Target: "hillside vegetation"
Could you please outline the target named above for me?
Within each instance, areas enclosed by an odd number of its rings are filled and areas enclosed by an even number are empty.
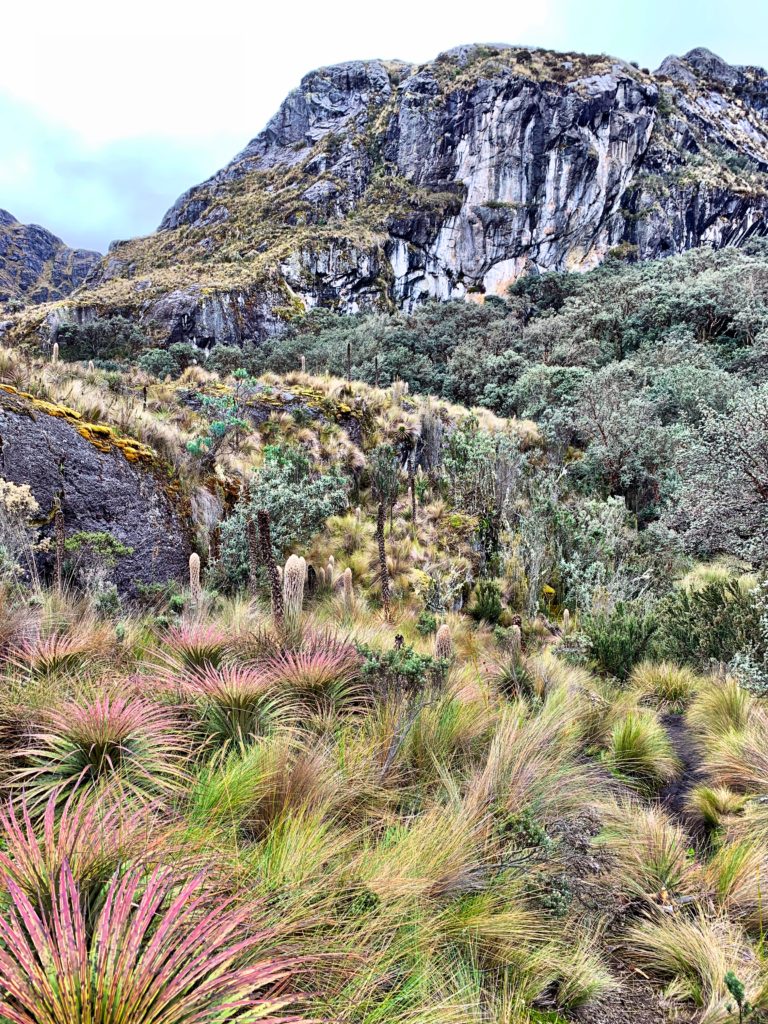
[[[130,602],[112,578],[132,539],[119,530],[91,535],[67,527],[73,493],[43,510],[23,480],[1,482],[2,577],[0,1018],[27,1024],[325,1020],[363,1024],[529,1024],[761,1020],[768,1009],[763,903],[768,785],[768,610],[762,568],[764,439],[751,424],[766,424],[759,346],[765,342],[765,257],[753,252],[695,253],[653,268],[610,265],[592,275],[526,278],[499,304],[432,307],[388,319],[311,316],[273,349],[216,349],[207,361],[187,345],[151,349],[130,320],[73,327],[51,354],[0,352],[3,391],[30,396],[34,416],[65,416],[157,468],[196,532],[188,579],[142,588]]]

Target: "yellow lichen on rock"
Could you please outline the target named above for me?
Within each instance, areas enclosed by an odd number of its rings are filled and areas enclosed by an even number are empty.
[[[21,391],[8,384],[0,384],[0,390],[25,402],[35,411],[70,422],[80,435],[99,450],[106,453],[118,451],[130,462],[153,462],[157,457],[156,452],[149,446],[129,437],[123,437],[111,426],[84,422],[79,412],[65,405],[52,403]]]

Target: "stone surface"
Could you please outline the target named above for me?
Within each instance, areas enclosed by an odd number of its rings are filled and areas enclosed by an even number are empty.
[[[60,415],[49,415],[23,396],[0,389],[0,476],[17,484],[28,483],[40,507],[40,519],[47,519],[60,499],[68,535],[81,531],[108,532],[134,551],[120,559],[112,574],[122,594],[135,596],[137,584],[185,579],[190,551],[189,527],[171,499],[172,490],[161,469],[145,457],[132,462],[119,447],[103,452],[97,445],[109,446],[96,437],[97,444],[78,433],[77,424]],[[43,529],[44,534],[53,534],[50,522]]]
[[[98,252],[69,248],[56,236],[38,225],[21,225],[8,211],[0,210],[0,304],[16,301],[38,303],[64,298],[82,284],[102,257]]]
[[[115,245],[77,298],[78,316],[98,315],[109,309],[136,316],[156,342],[193,341],[200,345],[262,341],[281,332],[292,316],[319,304],[342,311],[406,308],[430,298],[448,300],[502,293],[522,272],[591,269],[613,252],[628,258],[652,259],[701,245],[737,245],[768,228],[768,76],[761,68],[733,68],[704,48],[666,59],[655,74],[613,58],[491,45],[459,47],[422,66],[380,61],[354,62],[311,72],[260,134],[215,177],[189,190],[169,209],[156,235]],[[50,329],[52,321],[39,319],[38,328]]]

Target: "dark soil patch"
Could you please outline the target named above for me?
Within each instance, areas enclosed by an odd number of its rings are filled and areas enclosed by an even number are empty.
[[[682,716],[669,714],[662,717],[661,721],[666,730],[675,753],[681,765],[681,769],[677,777],[660,791],[659,798],[664,807],[685,826],[690,829],[693,823],[687,811],[687,799],[690,792],[699,782],[701,777],[701,757],[693,737]]]
[[[626,977],[619,977],[620,988],[589,1004],[577,1013],[572,1019],[590,1024],[673,1024],[694,1024],[701,1017],[694,1009],[667,1001],[656,988],[642,978]]]

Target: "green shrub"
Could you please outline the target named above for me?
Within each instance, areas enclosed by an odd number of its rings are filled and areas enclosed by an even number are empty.
[[[436,632],[437,628],[437,619],[435,615],[426,608],[420,614],[416,624],[416,629],[420,636],[427,636]]]
[[[629,603],[618,603],[612,611],[585,616],[582,624],[584,634],[588,637],[591,647],[591,655],[596,667],[601,673],[614,676],[622,680],[626,679],[635,665],[645,658],[657,627],[656,619],[644,610]]]
[[[503,610],[500,589],[495,581],[488,579],[480,579],[475,589],[474,599],[469,613],[477,620],[489,622],[494,625],[498,623]]]
[[[716,580],[697,590],[679,589],[667,597],[658,609],[660,628],[654,646],[660,654],[673,660],[706,668],[710,661],[729,662],[740,652],[749,651],[758,656],[765,655],[760,608],[755,592],[742,586],[737,580]]]
[[[251,478],[249,500],[239,502],[230,517],[221,524],[221,554],[214,577],[218,574],[223,585],[231,589],[242,586],[248,579],[248,555],[246,535],[246,521],[251,516],[255,522],[257,511],[264,509],[270,513],[271,538],[276,559],[282,558],[289,549],[298,544],[308,545],[330,516],[342,513],[347,507],[348,479],[335,468],[325,473],[316,472],[301,450],[282,445],[265,448],[265,464]]]

